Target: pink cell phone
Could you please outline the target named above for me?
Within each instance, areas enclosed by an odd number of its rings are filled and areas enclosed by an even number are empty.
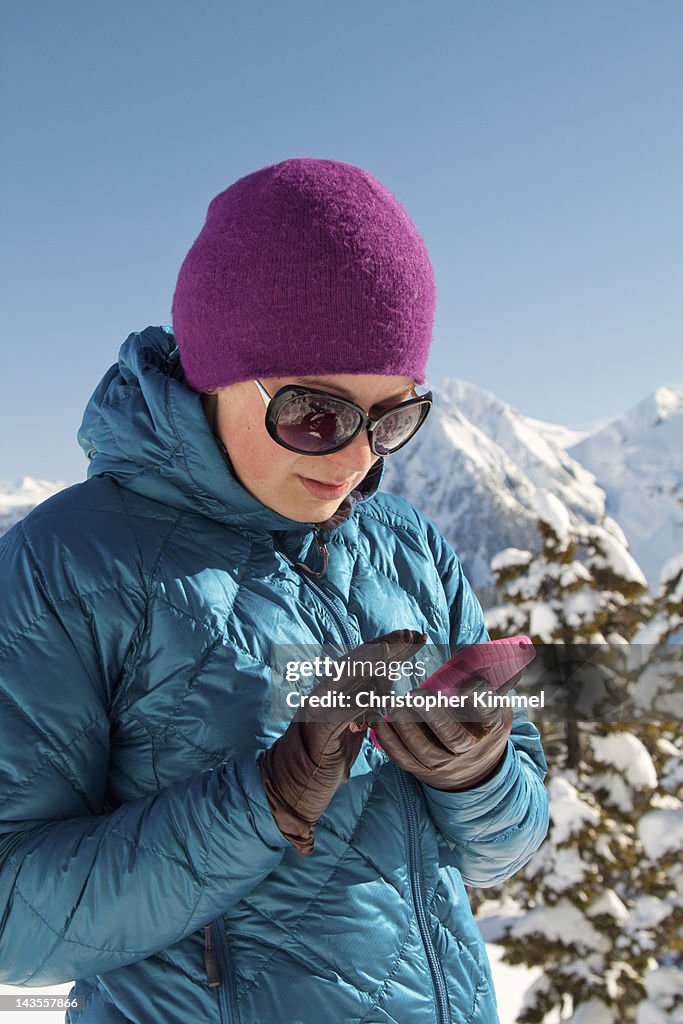
[[[493,691],[497,690],[516,676],[535,658],[536,653],[529,636],[520,635],[512,637],[483,642],[463,647],[423,683],[419,688],[450,695],[458,693],[466,684],[479,680],[484,680]]]
[[[456,695],[468,684],[477,681],[484,681],[494,693],[519,674],[537,656],[529,636],[519,635],[513,637],[487,641],[463,647],[417,688],[417,690],[428,690],[433,693],[442,693],[449,697]],[[382,748],[371,728],[369,737],[378,749]],[[390,721],[390,716],[385,715],[386,720]]]

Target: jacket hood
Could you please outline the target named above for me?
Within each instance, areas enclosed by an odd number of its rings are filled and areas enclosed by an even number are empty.
[[[89,460],[88,477],[108,474],[128,489],[179,510],[194,512],[223,523],[255,530],[306,533],[311,525],[292,520],[263,505],[239,483],[221,446],[217,443],[204,413],[201,396],[187,385],[172,330],[166,327],[151,327],[130,335],[120,349],[118,362],[109,369],[96,389],[85,410],[77,439]],[[383,473],[383,463],[380,459],[331,520],[319,526],[332,530],[349,516],[355,502],[369,498],[377,490]]]

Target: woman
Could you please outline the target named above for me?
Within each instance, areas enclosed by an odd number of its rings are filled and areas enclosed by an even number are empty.
[[[430,396],[420,395],[433,320],[434,283],[424,244],[396,199],[366,172],[342,163],[304,159],[286,161],[243,178],[212,201],[204,227],[181,267],[173,304],[174,331],[155,327],[130,336],[86,409],[79,439],[90,460],[88,480],[53,497],[3,538],[0,683],[0,981],[37,987],[75,978],[81,1008],[67,1015],[73,1022],[366,1022],[496,1022],[489,966],[462,884],[496,885],[527,861],[547,830],[544,762],[537,732],[524,716],[497,714],[479,728],[376,719],[374,744],[356,705],[331,713],[283,713],[277,666],[282,650],[318,653],[329,644],[348,655],[370,653],[374,666],[361,681],[364,693],[387,694],[386,667],[414,655],[423,641],[454,647],[487,639],[481,611],[450,547],[409,503],[378,492],[384,457],[408,442],[429,411]],[[311,680],[316,692],[357,697],[360,681],[349,673],[337,681]]]

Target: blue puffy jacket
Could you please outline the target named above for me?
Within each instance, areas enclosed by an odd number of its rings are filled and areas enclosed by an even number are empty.
[[[348,784],[340,788],[317,827],[314,854],[302,858],[281,836],[270,813],[261,782],[257,758],[287,726],[272,683],[273,645],[355,644],[399,627],[421,630],[436,644],[461,644],[486,638],[482,614],[450,546],[408,502],[375,492],[379,473],[371,471],[349,517],[330,531],[328,572],[318,581],[296,567],[298,561],[317,567],[318,550],[312,530],[261,505],[233,477],[208,427],[199,396],[185,386],[171,331],[154,327],[130,337],[86,409],[80,440],[91,461],[89,479],[40,505],[1,541],[0,664],[0,982],[38,987],[74,979],[87,1008],[68,1017],[76,1024],[195,1024],[321,1024],[441,1024],[498,1020],[485,951],[462,884],[497,885],[527,861],[547,832],[545,765],[536,728],[518,712],[502,766],[483,785],[450,794],[421,785],[366,740]]]

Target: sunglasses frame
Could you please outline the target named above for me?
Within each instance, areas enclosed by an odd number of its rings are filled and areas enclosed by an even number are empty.
[[[286,449],[299,454],[315,456],[329,455],[341,450],[350,444],[363,430],[367,430],[369,443],[372,452],[375,456],[383,458],[396,452],[411,440],[424,423],[432,406],[433,398],[431,390],[388,409],[375,419],[368,416],[363,409],[353,402],[329,392],[299,385],[285,385],[271,397],[258,379],[254,380],[266,407],[265,421],[267,432],[274,441]],[[304,450],[291,446],[280,438],[277,433],[277,418],[284,407],[291,399],[312,395],[330,399],[356,412],[360,418],[359,425],[348,439],[334,448],[320,452]],[[416,405],[424,405],[424,410],[414,431],[399,445],[390,452],[384,454],[375,450],[374,432],[383,419],[401,409]]]

